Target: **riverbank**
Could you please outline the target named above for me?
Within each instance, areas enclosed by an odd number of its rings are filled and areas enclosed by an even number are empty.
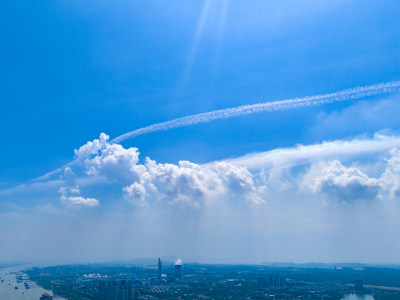
[[[18,265],[20,266],[15,266],[0,268],[0,299],[15,300],[39,300],[41,295],[46,292],[53,295],[52,291],[46,290],[39,286],[34,282],[30,280],[28,276],[24,271],[30,268],[34,267],[34,265]],[[65,300],[67,299],[61,298],[56,298],[59,300]],[[21,276],[17,279],[18,274]]]

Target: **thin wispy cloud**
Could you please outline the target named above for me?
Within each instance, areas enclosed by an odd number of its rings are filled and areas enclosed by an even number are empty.
[[[224,160],[238,166],[244,166],[250,169],[258,169],[262,166],[266,167],[285,168],[310,163],[317,160],[324,160],[338,157],[367,155],[370,153],[376,153],[400,147],[400,136],[390,136],[379,134],[375,134],[373,138],[356,138],[349,140],[341,140],[327,141],[316,144],[308,145],[297,145],[291,148],[282,148],[269,151],[245,155],[237,158]]]
[[[390,82],[382,83],[366,86],[358,87],[342,90],[337,92],[284,100],[273,101],[218,110],[179,118],[169,121],[158,123],[148,126],[126,133],[115,138],[110,142],[118,143],[130,138],[153,132],[164,131],[171,129],[210,122],[214,120],[232,118],[256,113],[287,110],[296,108],[326,104],[336,102],[359,99],[366,97],[378,95],[400,91],[400,81],[394,81]]]

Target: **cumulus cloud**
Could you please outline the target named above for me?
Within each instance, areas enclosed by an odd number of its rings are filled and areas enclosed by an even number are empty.
[[[177,164],[159,163],[147,157],[144,163],[139,163],[139,151],[136,147],[124,148],[122,145],[110,142],[107,135],[101,134],[100,138],[86,144],[75,151],[76,157],[80,159],[87,175],[105,178],[110,182],[120,184],[126,200],[140,206],[162,203],[173,205],[199,207],[211,204],[221,200],[240,201],[255,205],[265,204],[268,197],[267,184],[272,190],[291,189],[304,191],[304,186],[308,192],[317,195],[322,195],[324,199],[329,199],[344,203],[350,203],[360,200],[371,200],[379,198],[400,196],[400,151],[393,148],[388,159],[383,162],[385,168],[379,178],[371,177],[356,166],[347,166],[338,158],[363,153],[385,151],[392,146],[397,146],[400,142],[399,137],[376,134],[373,139],[356,139],[349,141],[336,141],[307,146],[300,145],[294,148],[276,150],[226,161],[222,161],[199,165],[188,161],[181,161]],[[66,183],[60,190],[62,197],[72,203],[87,204],[96,202],[79,198],[79,186],[75,185],[74,173],[66,167],[63,178]],[[301,164],[306,172],[291,171]],[[285,181],[283,186],[275,183]]]
[[[123,191],[127,194],[125,194],[127,199],[136,204],[139,206],[143,206],[146,205],[146,198],[148,195],[148,193],[143,185],[136,182],[135,182],[130,185],[123,188]]]
[[[319,164],[314,166],[308,175],[312,179],[308,178],[308,183],[311,189],[315,193],[321,193],[338,201],[349,203],[358,200],[371,200],[376,198],[380,190],[380,183],[378,179],[368,177],[367,175],[357,168],[344,166],[339,160],[334,160],[329,162],[326,166],[322,167]]]
[[[121,145],[107,142],[108,137],[104,135],[100,139],[86,144],[76,151],[76,155],[84,159],[84,164],[87,175],[103,176],[114,182],[120,183],[123,187],[125,198],[129,201],[141,206],[154,202],[165,200],[170,204],[198,207],[216,201],[221,198],[225,198],[243,200],[253,205],[260,205],[265,203],[263,196],[264,186],[258,186],[254,183],[253,176],[245,167],[241,167],[225,162],[217,162],[205,165],[200,165],[186,161],[181,161],[177,164],[163,164],[147,158],[144,164],[139,164],[139,150],[133,147],[126,149]]]
[[[94,207],[99,205],[99,201],[97,199],[93,198],[86,198],[79,196],[71,196],[67,197],[62,195],[61,198],[61,200],[65,203],[69,205],[74,205],[83,206]]]
[[[80,159],[85,159],[90,157],[99,153],[99,151],[103,149],[109,139],[109,136],[103,133],[101,133],[99,139],[96,139],[92,141],[89,141],[84,145],[79,148],[74,150],[75,154],[75,158]]]
[[[118,182],[125,184],[134,181],[138,181],[144,170],[143,166],[138,165],[139,157],[138,149],[133,147],[126,149],[122,146],[118,144],[109,144],[107,143],[105,147],[101,152],[101,153],[91,158],[85,159],[85,165],[87,169],[86,173],[89,175],[100,175],[106,176],[109,180]]]
[[[400,150],[396,148],[390,151],[390,156],[387,160],[387,166],[385,170],[380,179],[382,187],[387,192],[388,196],[392,198],[396,198],[400,197]]]
[[[94,198],[85,198],[80,195],[80,190],[79,186],[76,182],[77,177],[70,167],[64,168],[64,173],[61,178],[65,184],[59,188],[58,192],[60,195],[60,200],[65,204],[73,206],[86,206],[93,207],[99,205],[99,201]]]
[[[321,194],[330,199],[334,199],[338,201],[350,203],[357,200],[372,200],[377,198],[382,199],[395,199],[400,197],[400,151],[397,147],[388,151],[388,158],[384,160],[382,173],[376,178],[369,176],[358,168],[353,166],[348,167],[343,165],[341,161],[335,160],[329,161],[328,163],[322,162],[313,164],[310,169],[303,178],[301,185],[306,187],[315,194]]]
[[[36,182],[0,191],[0,195],[34,189],[50,189],[59,188],[60,200],[67,205],[95,206],[99,204],[98,199],[81,197],[80,186],[110,184],[119,185],[123,196],[126,200],[139,206],[155,205],[186,206],[199,207],[221,202],[242,203],[253,205],[261,205],[272,199],[277,202],[284,195],[301,200],[305,193],[312,197],[316,196],[326,200],[333,199],[339,202],[349,203],[358,200],[386,199],[399,198],[400,194],[400,136],[375,134],[373,138],[357,138],[350,140],[340,140],[311,145],[298,145],[292,148],[280,149],[245,156],[234,159],[198,164],[187,161],[181,161],[177,164],[159,163],[147,157],[142,164],[139,160],[140,152],[136,147],[124,148],[122,145],[110,142],[108,136],[102,132],[100,138],[87,143],[75,151],[76,160],[73,164],[63,169],[63,175],[52,181]],[[74,172],[87,175],[78,178]]]

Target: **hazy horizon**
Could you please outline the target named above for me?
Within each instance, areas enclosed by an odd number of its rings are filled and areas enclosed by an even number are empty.
[[[295,262],[274,261],[264,262],[240,262],[202,261],[182,260],[182,265],[199,265],[230,266],[263,266],[273,268],[284,268],[288,267],[299,268],[353,268],[363,267],[382,268],[400,268],[400,263],[392,262],[382,263],[346,262],[319,262],[315,261]],[[89,260],[55,260],[51,261],[47,260],[37,261],[26,261],[4,262],[0,262],[0,268],[5,268],[17,266],[23,266],[38,267],[64,265],[98,265],[118,265],[123,264],[135,266],[157,266],[158,260],[160,258],[164,265],[166,263],[173,265],[181,257],[161,257],[136,258],[124,259],[107,259],[91,261]]]

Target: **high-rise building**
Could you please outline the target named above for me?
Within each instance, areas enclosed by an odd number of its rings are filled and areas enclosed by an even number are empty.
[[[177,279],[181,279],[182,277],[182,261],[183,260],[179,259],[175,262],[175,278]]]
[[[261,287],[265,287],[266,285],[266,278],[262,276],[258,277],[258,286]]]
[[[182,277],[182,265],[175,265],[175,278],[177,279],[181,279]]]
[[[258,286],[263,287],[269,287],[267,288],[274,287],[281,287],[285,285],[285,279],[277,275],[269,275],[265,277],[263,276],[258,277]]]
[[[99,287],[99,295],[105,299],[108,300],[130,300],[134,299],[134,291],[132,287],[132,284],[124,280],[119,280],[117,281],[106,281],[100,282]]]
[[[162,262],[160,258],[158,260],[158,268],[157,279],[160,280],[161,280],[162,270]]]

